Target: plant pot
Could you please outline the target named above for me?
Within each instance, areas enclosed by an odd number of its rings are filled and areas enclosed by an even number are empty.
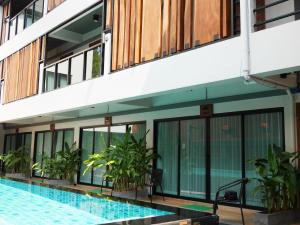
[[[43,182],[45,184],[54,185],[61,186],[65,186],[73,184],[71,182],[67,180],[55,179],[44,179]]]
[[[133,199],[133,201],[136,197],[134,196],[136,196],[136,192],[134,191],[113,191],[112,194],[112,196],[126,199]],[[145,188],[146,189],[138,190],[137,194],[137,198],[147,198],[148,196],[148,190]]]
[[[261,212],[255,214],[253,219],[254,225],[289,225],[294,223],[298,221],[299,219],[299,215],[300,211],[298,210],[287,210],[289,211],[285,211],[273,213],[269,214]]]
[[[26,177],[24,173],[7,173],[4,175],[8,178],[22,179],[26,179]]]

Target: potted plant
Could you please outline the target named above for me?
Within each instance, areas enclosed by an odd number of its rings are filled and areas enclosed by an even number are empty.
[[[11,150],[6,154],[4,154],[0,156],[0,160],[4,163],[5,167],[5,176],[13,178],[26,178],[30,177],[30,171],[31,173],[30,167],[31,159],[30,154],[30,150],[27,146],[22,146],[15,150]]]
[[[146,136],[148,132],[140,139],[138,139],[132,134],[130,129],[126,131],[126,132],[123,138],[114,140],[115,145],[109,146],[98,153],[90,155],[89,159],[84,162],[87,166],[84,172],[84,174],[91,169],[103,168],[104,167],[108,168],[102,178],[112,181],[113,184],[114,196],[129,198],[134,198],[136,189],[143,193],[142,194],[147,196],[147,191],[145,188],[147,174],[151,173],[152,168],[151,161],[157,157],[151,148],[146,148]]]
[[[80,149],[76,147],[76,142],[71,145],[70,147],[68,143],[65,143],[65,147],[64,150],[59,151],[51,158],[47,156],[43,157],[43,163],[37,163],[33,165],[33,169],[41,173],[41,175],[44,179],[43,183],[58,185],[67,185],[75,183],[75,176],[78,170],[80,161],[80,154],[79,156]]]
[[[299,158],[299,154],[295,152],[295,153],[284,152],[282,149],[275,145],[269,147],[268,151],[267,158],[260,158],[252,161],[256,169],[257,176],[256,180],[258,184],[254,191],[256,194],[259,193],[263,204],[266,208],[266,211],[258,213],[254,216],[254,224],[261,225],[280,225],[289,224],[294,223],[300,213],[296,210],[297,206],[299,186],[299,170],[294,166],[295,160]]]

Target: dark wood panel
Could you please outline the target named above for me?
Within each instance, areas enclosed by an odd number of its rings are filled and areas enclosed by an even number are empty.
[[[185,28],[184,30],[185,22],[185,18],[184,20],[185,12],[185,0],[178,0],[177,15],[177,51],[180,51],[184,49],[184,36]]]
[[[231,0],[220,0],[224,2],[222,2],[222,10],[223,8],[222,15],[222,33],[221,37],[223,38],[228,37],[232,34],[231,27],[231,13],[232,15],[231,8]]]

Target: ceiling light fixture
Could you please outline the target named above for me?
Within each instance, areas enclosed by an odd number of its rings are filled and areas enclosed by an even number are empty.
[[[98,14],[94,14],[93,16],[93,20],[95,23],[99,22],[100,18],[100,17]]]

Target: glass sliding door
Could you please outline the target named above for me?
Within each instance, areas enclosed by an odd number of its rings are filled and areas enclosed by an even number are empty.
[[[177,195],[178,191],[178,155],[179,133],[179,121],[173,121],[171,122],[159,122],[157,125],[157,152],[160,157],[158,158],[157,163],[157,168],[163,169],[163,185],[164,193],[168,194]],[[155,191],[160,192],[162,191],[159,188]]]
[[[84,161],[88,159],[89,157],[89,155],[93,154],[93,147],[94,141],[93,143],[94,137],[94,129],[92,128],[88,128],[90,129],[83,129],[82,131],[81,150],[81,161],[80,178],[80,182],[89,184],[92,183],[92,171],[90,170],[86,173],[83,176],[84,171],[86,167],[84,163]]]
[[[283,147],[283,125],[282,116],[283,116],[281,112],[274,112],[270,113],[266,113],[245,115],[245,145],[246,177],[251,179],[256,177],[255,169],[253,165],[248,160],[254,160],[258,158],[266,158],[268,146],[275,144],[278,146]],[[252,181],[246,186],[246,201],[247,205],[261,206],[260,196],[254,195],[253,191],[257,183]]]
[[[36,137],[36,141],[35,158],[35,163],[39,163],[42,164],[43,150],[44,137],[44,133],[37,133]],[[40,176],[41,175],[40,172],[36,171],[34,171],[34,175],[36,176]]]
[[[202,198],[202,199],[206,198],[206,157],[206,124],[205,119],[195,119],[191,120],[184,120],[180,122],[180,140],[181,144],[180,153],[180,195],[185,197]]]
[[[108,127],[98,127],[100,128],[95,128],[94,133],[95,131],[94,138],[94,153],[98,153],[100,152],[107,147],[108,143]],[[105,173],[106,169],[105,167],[101,168],[97,168],[97,169],[93,171],[93,184],[100,185],[102,185],[103,174]]]
[[[211,199],[214,199],[216,192],[220,186],[224,185],[238,179],[242,179],[242,149],[241,120],[241,116],[229,116],[227,117],[218,117],[210,119],[210,143],[211,167],[210,171],[211,183]]]

